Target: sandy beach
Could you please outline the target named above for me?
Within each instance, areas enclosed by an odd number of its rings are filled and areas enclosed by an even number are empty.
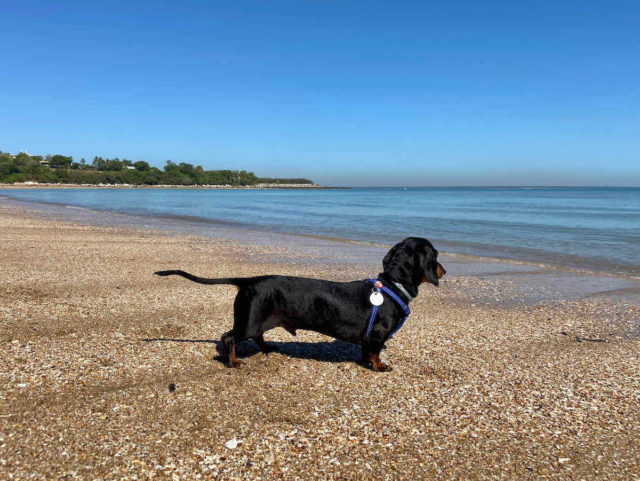
[[[232,304],[236,289],[229,286],[203,286],[178,278],[157,278],[154,270],[176,268],[211,277],[283,274],[341,280],[363,279],[377,274],[382,257],[368,265],[311,259],[284,245],[262,245],[219,238],[48,219],[0,200],[0,385],[0,479],[528,479],[640,479],[640,308],[623,296],[598,295],[524,303],[516,302],[524,288],[515,278],[471,275],[454,268],[438,289],[425,284],[411,307],[411,316],[380,356],[395,369],[389,373],[376,373],[358,365],[359,348],[310,332],[299,332],[297,338],[278,328],[264,336],[283,351],[266,356],[249,341],[239,347],[246,366],[231,371],[217,360],[220,335],[232,326]]]

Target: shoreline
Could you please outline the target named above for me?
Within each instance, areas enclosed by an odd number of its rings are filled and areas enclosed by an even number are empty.
[[[321,208],[314,210],[313,203],[317,201],[322,205],[336,196],[339,202],[350,203],[352,196],[338,192],[324,195],[318,192],[291,193],[292,197],[300,197],[301,207],[296,211],[297,205],[291,205],[288,210],[298,215],[283,214],[289,199],[284,198],[286,189],[271,189],[273,197],[267,195],[266,190],[233,188],[225,189],[200,189],[203,198],[202,208],[197,208],[197,197],[189,198],[189,202],[195,202],[193,208],[185,208],[186,203],[175,209],[166,203],[164,196],[187,197],[190,190],[194,195],[198,189],[175,189],[168,187],[162,189],[146,188],[140,189],[125,187],[97,189],[88,186],[78,189],[53,189],[38,187],[30,193],[28,188],[0,189],[0,195],[26,202],[65,206],[69,209],[77,208],[93,209],[101,214],[107,211],[125,213],[132,216],[143,216],[156,224],[159,219],[168,218],[190,222],[202,222],[205,230],[210,230],[206,224],[234,226],[239,229],[286,234],[375,244],[396,242],[396,237],[371,229],[376,223],[366,223],[367,214],[361,212],[357,218],[344,212],[350,223],[341,222],[341,213],[327,217]],[[479,221],[466,231],[464,224],[456,225],[455,216],[453,220],[442,217],[446,227],[441,231],[432,225],[434,220],[429,220],[430,239],[440,250],[457,254],[534,265],[554,266],[578,272],[602,273],[640,281],[640,265],[637,261],[637,245],[633,245],[629,227],[611,231],[604,230],[591,240],[589,228],[583,228],[584,242],[577,238],[581,230],[569,223],[564,231],[561,226],[556,229],[561,234],[545,234],[544,223],[539,228],[534,224],[514,227],[515,235],[511,235],[509,221],[497,226],[494,235]],[[393,231],[399,236],[412,233],[410,225],[402,225],[389,215],[377,217],[375,221],[389,221]],[[223,196],[225,190],[238,192],[237,196],[222,197],[219,211],[214,197]],[[256,214],[265,208],[264,201],[271,207],[275,198],[276,209],[263,216]],[[619,240],[625,248],[613,250],[608,247]],[[314,220],[308,222],[301,216],[310,211]],[[160,197],[158,209],[149,197]],[[84,196],[83,189],[94,194]],[[514,242],[520,235],[522,243]],[[105,202],[100,202],[100,196],[105,197]],[[473,232],[480,233],[477,239]],[[568,242],[573,238],[577,243]]]
[[[84,225],[99,228],[124,229],[128,232],[142,232],[163,236],[179,236],[236,244],[247,249],[264,248],[277,253],[268,258],[261,256],[253,257],[263,263],[279,263],[319,267],[329,264],[340,268],[355,267],[368,270],[373,275],[381,269],[379,262],[391,246],[372,242],[316,235],[264,230],[253,226],[179,216],[161,216],[137,215],[115,211],[101,211],[55,203],[24,201],[0,196],[0,206],[17,207],[25,217]],[[634,275],[576,268],[533,261],[446,252],[441,249],[440,259],[445,263],[450,278],[469,277],[485,287],[471,294],[478,303],[506,307],[554,302],[562,302],[601,297],[625,302],[640,307],[640,279]],[[490,292],[484,282],[493,278],[503,286],[496,296]]]
[[[510,302],[523,286],[508,276],[530,275],[517,266],[445,260],[448,272],[438,289],[423,284],[405,326],[388,343],[381,357],[395,368],[391,373],[375,373],[358,366],[359,348],[306,330],[293,337],[281,328],[269,331],[265,337],[282,351],[264,356],[249,340],[238,348],[246,366],[231,371],[215,360],[221,334],[230,328],[235,290],[224,286],[202,286],[179,278],[163,279],[151,274],[157,269],[175,268],[217,277],[279,274],[347,281],[378,273],[384,248],[366,248],[376,256],[336,262],[342,252],[333,244],[283,245],[165,231],[143,226],[99,225],[33,215],[32,211],[0,201],[0,341],[2,345],[0,422],[3,450],[0,454],[0,477],[48,479],[66,476],[79,478],[216,477],[223,479],[423,479],[504,477],[530,479],[631,479],[638,471],[637,434],[640,430],[640,362],[640,308],[624,298],[600,297],[518,304]]]
[[[34,215],[41,215],[47,218],[59,218],[99,226],[104,225],[117,226],[122,223],[132,228],[139,226],[153,226],[161,231],[180,232],[182,227],[191,234],[209,237],[225,237],[232,240],[239,241],[246,235],[255,242],[280,243],[307,244],[316,241],[337,244],[365,249],[387,249],[390,245],[363,240],[338,237],[326,235],[270,230],[255,225],[223,220],[216,220],[194,216],[147,214],[126,212],[114,210],[99,210],[88,207],[71,205],[59,202],[25,200],[11,197],[3,197],[0,191],[0,201],[4,200],[33,212]],[[491,256],[446,250],[449,243],[444,243],[446,247],[438,249],[451,258],[470,263],[511,265],[534,269],[547,270],[551,272],[570,273],[579,276],[594,276],[619,279],[640,284],[640,276],[633,271],[619,271],[623,267],[611,262],[609,269],[590,267],[578,267],[575,263],[563,264],[523,258]],[[340,256],[345,258],[345,253],[341,251]],[[79,215],[80,211],[87,215]]]

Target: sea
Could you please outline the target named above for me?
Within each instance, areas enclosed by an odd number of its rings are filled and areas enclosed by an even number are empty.
[[[182,220],[189,224],[191,233],[200,226],[209,233],[217,228],[242,232],[275,232],[377,245],[391,245],[408,236],[427,237],[441,252],[524,261],[634,277],[640,277],[640,188],[510,187],[488,187],[426,188],[407,187],[403,188],[291,189],[162,189],[51,188],[0,189],[0,196],[32,204],[63,206],[67,208],[82,208],[95,213],[118,213],[132,215],[143,223],[148,219],[172,219],[174,225]]]

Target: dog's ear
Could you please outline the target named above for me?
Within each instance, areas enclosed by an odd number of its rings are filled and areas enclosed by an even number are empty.
[[[399,281],[412,279],[414,270],[414,249],[410,242],[407,241],[410,239],[406,239],[393,246],[392,248],[383,259],[383,270]]]
[[[422,259],[416,261],[416,265],[421,267],[423,279],[437,287],[439,285],[438,272],[438,263],[437,261],[438,251],[430,245],[427,245],[421,255]]]
[[[391,263],[392,263],[395,256],[402,243],[397,243],[397,244],[393,246],[385,256],[382,262],[383,267],[384,271],[391,267]]]

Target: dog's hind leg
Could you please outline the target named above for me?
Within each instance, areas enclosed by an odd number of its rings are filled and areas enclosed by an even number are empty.
[[[262,337],[263,331],[258,328],[261,324],[260,319],[262,314],[256,306],[255,298],[246,290],[240,290],[234,302],[234,318],[233,329],[222,336],[222,341],[228,360],[227,365],[232,368],[238,367],[244,363],[236,358],[235,349],[236,345],[247,339],[254,339],[263,351],[268,348]]]
[[[244,363],[236,358],[235,349],[237,343],[233,329],[225,333],[222,337],[222,343],[225,353],[227,357],[227,363],[228,367],[233,368],[238,367]]]

